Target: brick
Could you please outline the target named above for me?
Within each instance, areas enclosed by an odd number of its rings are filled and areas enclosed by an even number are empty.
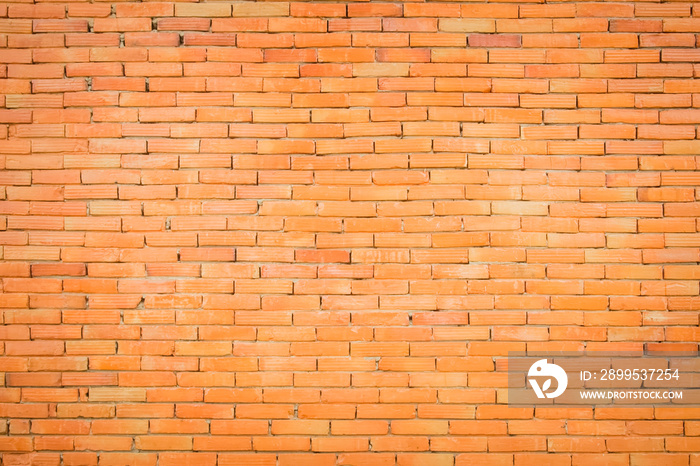
[[[505,408],[499,357],[514,351],[661,349],[697,350],[698,232],[697,85],[697,11],[688,3],[522,4],[238,2],[200,5],[160,2],[117,4],[16,3],[0,6],[1,85],[0,136],[0,229],[5,389],[0,395],[7,463],[126,464],[505,464],[694,464],[695,408]]]

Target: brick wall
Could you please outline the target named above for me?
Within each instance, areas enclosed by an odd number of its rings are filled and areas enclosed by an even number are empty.
[[[509,350],[697,350],[700,267],[700,146],[696,139],[700,114],[699,58],[700,6],[682,2],[442,3],[276,3],[272,2],[132,3],[1,3],[0,8],[0,216],[1,335],[0,442],[4,464],[158,465],[477,465],[700,464],[700,407],[507,408],[503,358]]]

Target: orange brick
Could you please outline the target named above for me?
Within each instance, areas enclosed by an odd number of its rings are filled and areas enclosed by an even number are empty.
[[[697,350],[699,227],[697,122],[697,11],[686,3],[595,4],[382,3],[328,4],[271,2],[193,5],[160,1],[111,5],[69,3],[0,5],[0,95],[0,260],[5,384],[0,413],[6,420],[6,464],[340,464],[367,465],[566,464],[693,464],[697,459],[693,407],[506,408],[503,359],[510,351]]]

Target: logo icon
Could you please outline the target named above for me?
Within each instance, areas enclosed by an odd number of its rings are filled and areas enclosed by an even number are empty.
[[[535,362],[530,368],[528,372],[528,381],[535,392],[538,398],[555,398],[564,393],[568,383],[568,378],[566,372],[559,366],[555,364],[547,362],[547,359],[542,359]],[[546,392],[551,388],[553,378],[557,383],[556,390],[550,393]],[[546,378],[541,387],[533,377]]]

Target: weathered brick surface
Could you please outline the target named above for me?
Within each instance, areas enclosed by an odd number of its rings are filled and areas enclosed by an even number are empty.
[[[129,465],[476,465],[700,465],[699,408],[506,408],[502,360],[509,350],[698,349],[700,257],[699,55],[700,7],[686,2],[420,3],[232,2],[164,3],[0,3],[0,352],[0,447],[3,464]]]

